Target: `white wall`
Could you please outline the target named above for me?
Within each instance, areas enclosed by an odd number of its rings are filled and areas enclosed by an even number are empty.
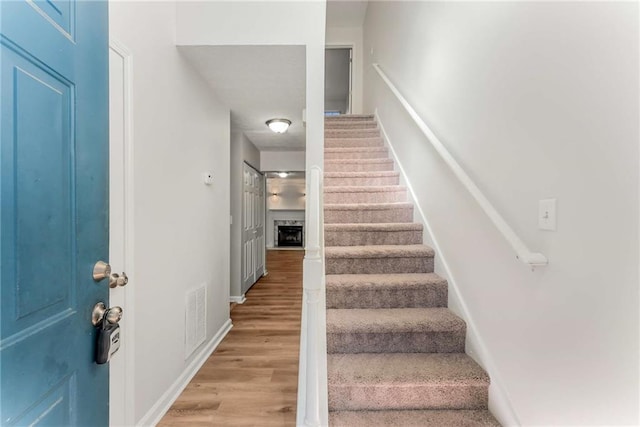
[[[229,241],[229,112],[213,98],[208,87],[179,55],[175,46],[175,23],[176,5],[172,2],[111,2],[110,7],[110,36],[132,52],[133,129],[135,200],[134,264],[136,273],[127,286],[134,287],[136,330],[122,332],[133,334],[135,343],[135,421],[139,423],[144,416],[148,423],[161,410],[164,392],[175,391],[175,385],[185,378],[189,366],[203,346],[185,361],[185,293],[205,282],[207,287],[207,340],[211,339],[228,322],[229,257],[227,245],[219,243]],[[206,171],[214,172],[215,182],[211,187],[203,185],[202,173]]]
[[[260,151],[260,160],[261,170],[266,171],[305,171],[305,151]]]
[[[257,170],[260,171],[260,152],[250,140],[241,131],[231,131],[231,177],[230,181],[231,201],[231,214],[233,221],[231,225],[230,246],[230,265],[231,270],[229,296],[237,299],[242,296],[241,280],[242,236],[242,198],[244,193],[243,178],[243,166],[245,162]]]
[[[352,114],[362,114],[363,86],[363,27],[356,28],[346,27],[327,27],[326,32],[326,46],[341,46],[346,47],[353,46],[352,79]]]
[[[491,407],[502,422],[529,425],[603,425],[638,424],[638,281],[639,158],[638,3],[544,2],[370,2],[364,28],[365,76],[365,111],[379,114],[438,243],[439,271],[444,272],[443,257],[468,309],[467,323],[478,332],[468,340],[468,350],[488,368],[492,377]],[[369,65],[377,62],[530,248],[548,256],[550,265],[532,272],[516,260],[511,249],[411,122]],[[537,200],[554,197],[558,199],[558,228],[555,233],[537,230]],[[451,305],[460,313],[464,310],[452,291]]]
[[[304,45],[306,49],[306,115],[306,165],[323,167],[323,147],[324,125],[323,109],[324,87],[324,57],[326,0],[313,0],[304,2],[288,1],[204,2],[180,1],[177,7],[177,39],[179,45]]]

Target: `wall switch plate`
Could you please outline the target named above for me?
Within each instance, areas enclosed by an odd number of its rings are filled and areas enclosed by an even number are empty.
[[[557,203],[555,198],[553,199],[545,199],[539,201],[538,226],[540,230],[556,231],[557,226],[556,207]]]
[[[203,180],[206,185],[212,185],[214,180],[213,175],[214,174],[210,172],[206,172],[204,173],[203,174]]]

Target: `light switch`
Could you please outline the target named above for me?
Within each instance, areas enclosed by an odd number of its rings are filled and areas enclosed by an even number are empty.
[[[556,231],[557,224],[556,209],[556,198],[552,199],[548,199],[540,200],[539,202],[538,225],[540,230]]]

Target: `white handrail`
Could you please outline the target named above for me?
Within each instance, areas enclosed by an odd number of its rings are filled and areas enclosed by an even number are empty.
[[[305,256],[303,262],[303,298],[299,366],[298,379],[297,426],[328,426],[327,356],[326,347],[326,310],[323,241],[323,212],[321,204],[322,186],[322,170],[317,166],[310,167],[307,203],[306,239]]]
[[[548,265],[548,260],[543,254],[530,251],[523,242],[506,222],[480,190],[447,150],[442,143],[393,84],[379,66],[379,64],[372,64],[374,68],[432,145],[451,169],[456,176],[471,194],[504,237],[510,244],[515,251],[518,259],[532,267],[543,266]]]

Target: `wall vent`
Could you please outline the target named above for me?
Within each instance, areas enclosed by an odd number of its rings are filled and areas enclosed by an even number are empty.
[[[197,288],[190,290],[186,296],[185,323],[185,360],[205,341],[206,335],[206,284],[202,284]]]

